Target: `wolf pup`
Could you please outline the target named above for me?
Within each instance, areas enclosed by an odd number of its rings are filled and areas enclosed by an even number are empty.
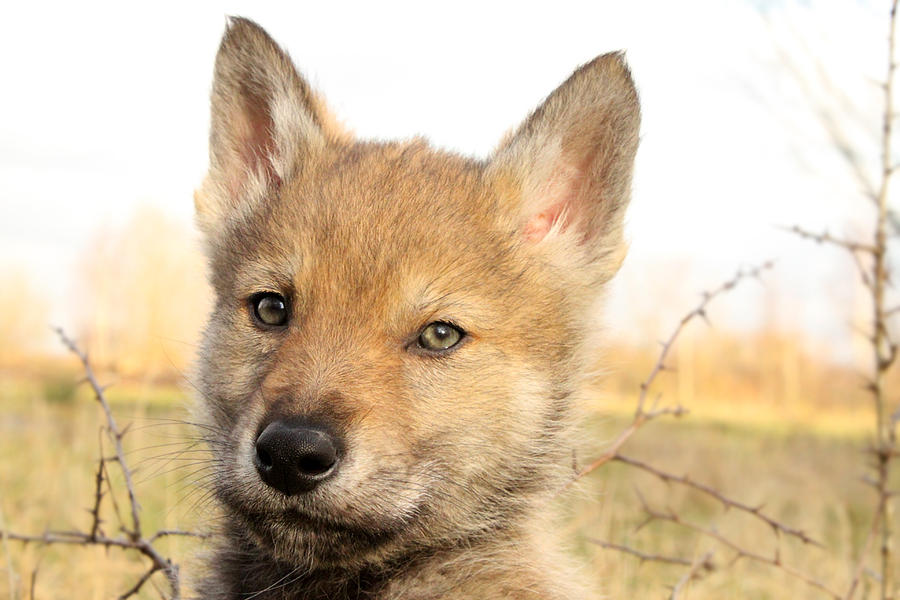
[[[349,599],[406,600],[575,599],[588,597],[576,572],[555,546],[545,520],[547,500],[571,477],[573,403],[592,361],[598,335],[597,310],[601,292],[624,258],[622,223],[629,196],[640,121],[638,97],[621,53],[603,55],[581,67],[483,161],[433,149],[420,139],[400,142],[360,141],[342,131],[283,50],[256,23],[231,19],[216,58],[212,95],[209,173],[195,197],[197,220],[205,238],[216,299],[201,352],[199,410],[212,454],[210,482],[222,512],[222,525],[198,595],[208,599]]]

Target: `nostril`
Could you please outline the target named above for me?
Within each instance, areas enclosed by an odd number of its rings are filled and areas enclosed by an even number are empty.
[[[298,467],[301,473],[311,476],[315,476],[320,475],[330,470],[334,465],[336,461],[336,457],[333,453],[309,454],[301,456],[298,462]]]
[[[263,447],[257,444],[256,448],[257,464],[265,469],[271,469],[273,465],[272,457]]]
[[[317,456],[311,456],[309,457],[303,457],[299,463],[299,467],[302,472],[312,475],[320,474],[328,470],[334,464],[332,460],[327,460],[323,457]]]

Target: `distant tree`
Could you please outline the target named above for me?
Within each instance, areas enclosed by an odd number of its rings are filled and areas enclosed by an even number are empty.
[[[80,338],[98,367],[114,369],[127,374],[167,375],[182,370],[192,358],[203,321],[208,311],[208,294],[200,249],[189,228],[166,216],[157,209],[142,208],[120,229],[105,228],[97,232],[81,259],[80,293],[83,298],[83,314],[80,319]]]
[[[47,326],[48,303],[41,290],[37,288],[27,273],[21,268],[0,269],[0,366],[16,363],[29,356],[44,349],[49,337],[49,330]]]

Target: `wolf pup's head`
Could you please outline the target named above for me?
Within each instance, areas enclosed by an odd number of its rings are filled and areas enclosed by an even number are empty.
[[[348,566],[389,559],[411,549],[463,543],[513,525],[572,468],[567,435],[572,399],[586,370],[597,332],[596,307],[603,286],[617,270],[623,257],[622,222],[629,196],[640,118],[636,92],[621,54],[606,54],[582,66],[484,161],[433,149],[421,140],[398,142],[359,141],[340,130],[284,51],[255,23],[233,18],[218,51],[213,85],[209,173],[196,197],[197,220],[205,236],[216,300],[204,340],[200,370],[201,410],[214,452],[213,490],[230,519],[252,544],[276,559],[311,566]]]

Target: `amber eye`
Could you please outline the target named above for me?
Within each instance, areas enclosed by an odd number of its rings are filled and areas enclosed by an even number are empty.
[[[425,350],[433,352],[441,352],[452,348],[458,344],[464,336],[465,332],[451,324],[444,322],[434,322],[427,325],[418,336],[417,342],[419,347]]]
[[[288,314],[287,303],[285,299],[282,295],[272,292],[266,292],[253,295],[250,300],[256,319],[263,324],[270,326],[282,326],[286,324],[288,320]]]

